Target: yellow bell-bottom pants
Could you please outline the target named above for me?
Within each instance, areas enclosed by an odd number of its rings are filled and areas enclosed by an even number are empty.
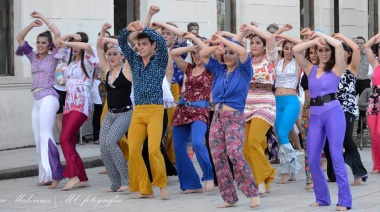
[[[125,135],[119,140],[118,144],[124,156],[125,160],[128,160],[129,158],[129,152],[128,148],[127,139]],[[101,124],[107,112],[108,108],[108,105],[106,100],[103,107],[103,110],[101,116],[100,122]]]
[[[254,175],[257,185],[262,184],[260,183],[265,182],[266,189],[270,189],[270,183],[274,180],[276,169],[272,168],[268,160],[265,155],[265,150],[267,146],[266,134],[270,127],[270,124],[260,118],[254,118],[247,122],[246,123],[246,135],[243,149],[243,153],[246,159],[250,165]]]
[[[174,106],[173,108],[169,108],[167,109],[168,119],[168,131],[167,142],[165,148],[168,156],[171,162],[174,164],[175,162],[174,143],[173,144],[172,133],[172,122],[174,114],[176,108]],[[174,101],[178,102],[179,100],[179,96],[180,92],[179,89],[179,85],[178,83],[175,83],[171,84],[171,91],[174,98]]]
[[[130,182],[129,187],[131,192],[139,191],[142,194],[147,194],[145,195],[153,194],[152,185],[162,188],[167,186],[167,178],[166,169],[163,156],[160,150],[160,144],[162,135],[163,125],[164,106],[151,104],[152,105],[137,105],[134,109],[128,135],[129,157],[128,165],[129,169],[129,178]],[[149,158],[153,181],[150,183],[147,169],[142,156],[142,149],[144,141],[148,134],[148,144]]]

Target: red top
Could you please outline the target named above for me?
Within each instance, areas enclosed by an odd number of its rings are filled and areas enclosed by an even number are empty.
[[[196,76],[192,76],[192,71],[194,67],[193,65],[189,64],[185,72],[186,76],[186,80],[185,84],[186,88],[185,93],[182,95],[185,101],[195,102],[196,101],[205,101],[203,100],[209,101],[211,92],[213,79],[214,77],[211,72],[205,69],[200,75]],[[187,124],[197,121],[201,121],[208,125],[209,121],[209,107],[204,108],[194,107],[187,107],[184,105],[177,105],[176,109],[173,117],[172,126],[176,126],[180,125]]]

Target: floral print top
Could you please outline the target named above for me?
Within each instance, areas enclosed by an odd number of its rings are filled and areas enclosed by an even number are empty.
[[[262,61],[256,61],[253,57],[252,60],[252,65],[254,70],[253,77],[251,81],[251,83],[272,84],[274,84],[274,79],[275,79],[274,75],[276,66],[276,62],[278,57],[278,53],[276,48],[275,48],[271,51],[266,50],[266,55],[260,60]]]
[[[186,79],[185,83],[186,89],[185,93],[183,94],[183,98],[187,101],[193,102],[198,101],[210,100],[210,95],[212,87],[212,84],[214,77],[212,73],[206,69],[198,76],[193,76],[192,71],[194,67],[193,65],[189,64],[187,68],[185,73],[186,75]],[[172,125],[175,126],[192,123],[196,121],[201,121],[208,125],[209,122],[209,107],[202,108],[196,107],[187,107],[184,105],[177,105],[173,118]]]
[[[98,57],[96,55],[92,55],[85,53],[84,58],[84,65],[89,77],[88,78],[82,69],[81,65],[81,61],[72,61],[67,67],[64,74],[65,76],[67,92],[65,101],[64,114],[67,114],[72,111],[77,111],[82,113],[89,117],[91,113],[91,106],[92,104],[90,91],[93,83],[93,75],[95,68],[99,63]]]

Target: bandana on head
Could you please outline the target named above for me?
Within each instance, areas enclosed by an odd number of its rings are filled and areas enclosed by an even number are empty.
[[[114,48],[118,51],[123,55],[123,53],[120,47],[116,45],[111,45],[113,46],[109,47],[109,49],[112,48]]]

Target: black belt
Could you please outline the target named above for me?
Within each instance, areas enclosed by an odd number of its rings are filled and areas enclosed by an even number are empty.
[[[108,108],[108,111],[112,113],[121,113],[126,112],[132,109],[132,106],[124,106],[126,107],[116,108]]]
[[[323,106],[324,104],[337,99],[335,93],[329,93],[331,94],[322,95],[324,96],[319,96],[315,98],[310,98],[310,106]]]

